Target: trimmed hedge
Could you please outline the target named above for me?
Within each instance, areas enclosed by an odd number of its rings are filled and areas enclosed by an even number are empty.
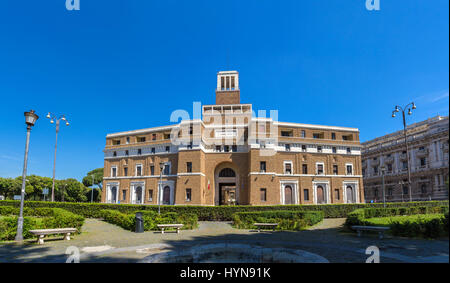
[[[233,226],[237,228],[249,229],[254,228],[258,228],[253,225],[255,223],[276,223],[280,224],[274,229],[279,230],[302,230],[309,226],[311,226],[320,222],[323,220],[324,213],[321,211],[263,211],[261,212],[238,212],[233,215]]]
[[[347,228],[353,225],[374,226],[387,226],[391,228],[389,232],[393,235],[397,236],[435,238],[443,236],[448,236],[448,206],[434,207],[422,207],[396,208],[379,208],[375,209],[371,208],[363,209],[358,209],[348,215],[346,222]],[[384,224],[375,223],[374,219],[380,219],[383,218],[388,218]],[[400,219],[399,216],[405,216]]]
[[[287,211],[323,211],[325,218],[343,218],[356,209],[361,208],[378,208],[383,207],[383,203],[370,203],[368,204],[336,204],[314,205],[287,205],[265,206],[191,206],[180,205],[170,206],[165,205],[161,206],[161,213],[171,212],[175,212],[181,215],[187,213],[192,213],[197,215],[199,220],[204,221],[232,221],[234,213],[239,212],[266,211],[282,210]],[[25,201],[25,207],[39,207],[62,208],[88,218],[101,218],[101,210],[110,209],[115,210],[127,214],[133,214],[138,211],[158,211],[158,206],[154,205],[113,204],[97,203],[80,203],[58,202]],[[386,203],[387,207],[408,207],[425,206],[429,207],[444,206],[448,206],[449,201],[427,201],[424,202]],[[0,201],[0,206],[19,206],[20,202],[12,200]]]
[[[182,214],[180,215],[176,213],[170,212],[159,215],[155,212],[151,211],[138,211],[142,213],[144,224],[144,231],[160,230],[157,226],[159,224],[172,224],[179,223],[184,224],[183,229],[195,229],[198,225],[198,217],[194,214]],[[116,210],[103,210],[100,214],[103,219],[107,222],[118,226],[123,228],[127,230],[134,231],[136,223],[135,214],[128,214],[122,213]]]
[[[81,233],[81,228],[84,222],[84,217],[75,214],[60,208],[24,208],[24,222],[23,231],[24,239],[36,237],[29,232],[29,230],[40,229],[44,229],[61,228],[72,227],[77,229],[77,233]],[[14,240],[17,228],[17,216],[19,213],[19,208],[17,207],[0,206],[0,225],[0,240]]]

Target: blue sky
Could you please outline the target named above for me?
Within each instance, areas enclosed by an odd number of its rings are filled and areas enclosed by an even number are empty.
[[[407,117],[410,124],[439,114],[448,116],[449,90],[449,0],[418,1],[410,0],[380,0],[381,11],[367,11],[364,0],[293,1],[257,0],[173,0],[155,1],[81,0],[81,11],[66,11],[65,0],[27,1],[5,0],[0,10],[0,177],[13,177],[21,175],[25,139],[24,110],[35,109],[40,117],[32,131],[28,173],[51,177],[55,134],[54,128],[45,117],[47,111],[66,114],[72,125],[62,127],[58,139],[56,178],[82,178],[87,171],[103,166],[103,150],[107,133],[169,124],[170,113],[178,108],[192,112],[192,101],[200,101],[204,104],[213,104],[216,72],[222,70],[238,70],[240,74],[241,102],[253,104],[256,109],[279,110],[279,121],[359,127],[361,142],[402,128],[400,118],[390,118],[394,105],[415,101],[418,107],[413,116]]]

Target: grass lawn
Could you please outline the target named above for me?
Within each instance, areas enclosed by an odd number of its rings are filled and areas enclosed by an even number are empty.
[[[367,221],[371,223],[372,225],[377,226],[389,226],[392,222],[396,222],[403,223],[408,221],[413,222],[415,222],[419,220],[430,220],[434,219],[443,218],[445,214],[416,214],[418,215],[399,216],[381,217],[364,219]]]

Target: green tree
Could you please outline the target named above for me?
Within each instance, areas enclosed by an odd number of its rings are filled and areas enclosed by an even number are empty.
[[[88,172],[86,176],[83,178],[82,183],[87,187],[91,187],[91,189],[95,186],[99,187],[94,189],[93,195],[94,194],[93,200],[98,203],[101,199],[101,195],[103,178],[103,168],[98,168]],[[91,196],[92,192],[91,193],[90,189],[86,196],[90,202]],[[94,183],[93,180],[92,175],[93,177],[94,175]]]

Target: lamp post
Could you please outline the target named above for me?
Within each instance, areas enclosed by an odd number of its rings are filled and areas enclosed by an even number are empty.
[[[409,201],[412,202],[411,178],[410,166],[409,151],[407,140],[406,122],[405,111],[408,110],[408,115],[412,114],[411,108],[412,110],[416,109],[416,106],[414,102],[412,102],[403,107],[396,105],[394,110],[392,111],[392,115],[393,119],[396,115],[394,114],[401,111],[402,113],[403,123],[404,131],[403,129],[404,134],[405,148],[406,146],[407,163],[408,183],[409,197]]]
[[[92,182],[91,197],[91,204],[93,201],[93,197],[94,183],[94,174],[90,175],[92,176]]]
[[[386,169],[384,165],[382,165],[380,169],[381,169],[382,177],[382,192],[383,202],[383,206],[386,207],[385,192],[385,173]]]
[[[24,199],[26,182],[27,166],[28,153],[29,149],[29,144],[31,128],[35,123],[40,116],[36,115],[34,109],[24,113],[27,126],[26,144],[25,149],[24,164],[23,169],[22,180],[21,195],[20,210],[18,219],[17,230],[15,240],[18,241],[23,241],[23,215]]]
[[[65,122],[66,126],[69,126],[69,123],[65,116],[66,115],[60,115],[59,118],[56,118],[57,116],[50,112],[49,111],[46,117],[46,118],[50,119],[50,123],[55,123],[56,127],[56,136],[55,143],[54,158],[53,171],[52,190],[51,201],[54,202],[54,197],[55,177],[55,172],[56,160],[57,144],[57,140],[59,129],[60,120],[66,121]],[[56,120],[56,124],[55,122]]]
[[[161,195],[162,179],[162,174],[164,167],[165,163],[164,162],[160,162],[160,181],[158,189],[158,214],[160,214],[161,199]]]

